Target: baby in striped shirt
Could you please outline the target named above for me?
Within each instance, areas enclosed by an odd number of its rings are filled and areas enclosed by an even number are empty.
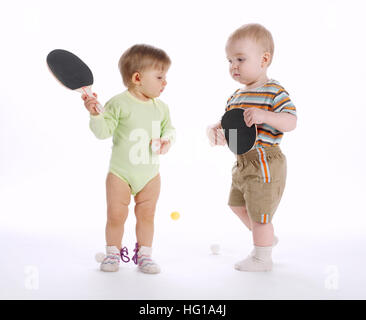
[[[225,111],[235,108],[244,108],[244,122],[249,126],[257,124],[257,140],[252,149],[246,153],[238,156],[232,171],[232,183],[228,203],[231,209],[252,233],[254,248],[248,256],[235,264],[235,269],[242,271],[272,271],[272,248],[277,244],[278,239],[274,234],[272,219],[281,199],[285,187],[286,175],[286,158],[279,146],[284,132],[295,130],[297,121],[296,109],[289,97],[288,93],[278,81],[268,78],[267,69],[271,64],[274,51],[274,42],[271,34],[266,28],[259,24],[247,24],[232,32],[226,44],[226,52],[229,65],[229,72],[233,79],[244,86],[233,93],[228,100]],[[207,134],[212,145],[225,145],[226,142],[220,122],[208,127]]]

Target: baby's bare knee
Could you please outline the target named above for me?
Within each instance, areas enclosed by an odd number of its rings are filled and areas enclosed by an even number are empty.
[[[136,219],[138,220],[153,221],[155,216],[156,202],[150,201],[145,201],[141,203],[137,203],[135,207],[135,211]]]
[[[128,213],[128,206],[108,206],[107,215],[108,223],[117,224],[124,224],[125,220],[126,221]]]

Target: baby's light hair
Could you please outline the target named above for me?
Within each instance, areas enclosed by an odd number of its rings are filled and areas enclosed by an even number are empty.
[[[228,39],[227,43],[237,40],[247,38],[253,40],[257,43],[261,45],[264,51],[265,52],[269,52],[271,56],[268,66],[271,64],[274,52],[274,43],[273,38],[269,30],[268,30],[263,26],[259,24],[255,23],[249,23],[251,24],[246,24],[240,27],[231,34]]]
[[[118,65],[122,78],[124,85],[129,89],[133,84],[131,79],[133,74],[136,72],[142,72],[147,69],[152,68],[161,70],[165,70],[169,68],[171,61],[168,55],[163,50],[150,45],[144,44],[138,44],[131,47],[124,52],[121,57],[119,61]]]

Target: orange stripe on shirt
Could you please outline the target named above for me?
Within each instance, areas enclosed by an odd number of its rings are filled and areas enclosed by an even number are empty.
[[[260,148],[259,150],[261,154],[261,161],[264,169],[265,179],[265,183],[268,183],[268,170],[265,162],[264,159],[263,151]]]
[[[278,145],[278,143],[273,144],[264,142],[260,140],[259,140],[256,142],[256,146],[259,145],[266,147],[270,147],[276,145]]]
[[[279,89],[281,90],[277,93],[284,91],[285,91],[283,87],[275,84],[267,84],[262,87],[274,87]]]
[[[281,110],[296,110],[296,108],[294,107],[285,107]]]
[[[243,92],[245,93],[241,93],[233,96],[232,98],[235,98],[241,96],[258,96],[271,98],[275,97],[276,94],[263,93],[257,92]]]
[[[258,134],[258,135],[260,134],[270,137],[274,139],[278,139],[283,137],[283,134],[275,135],[272,134],[266,131],[262,131],[261,129],[257,128]]]
[[[235,108],[252,108],[252,107],[260,109],[268,110],[271,108],[268,106],[259,106],[248,104],[242,104],[240,105],[231,105],[227,110],[227,111]]]
[[[271,108],[274,110],[275,109],[281,104],[285,102],[290,100],[289,96],[288,98],[287,96],[286,98],[280,101],[275,105]]]

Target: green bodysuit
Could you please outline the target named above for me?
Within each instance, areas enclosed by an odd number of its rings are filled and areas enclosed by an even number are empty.
[[[90,115],[90,128],[97,138],[101,139],[105,139],[113,136],[113,144],[112,153],[110,161],[109,171],[128,183],[131,189],[132,195],[135,195],[144,188],[147,183],[159,173],[159,156],[152,152],[150,143],[151,139],[160,138],[168,139],[173,143],[175,139],[175,130],[171,123],[168,106],[159,99],[151,99],[145,102],[138,99],[127,90],[122,93],[115,96],[108,101],[105,106],[105,113],[94,116]]]

